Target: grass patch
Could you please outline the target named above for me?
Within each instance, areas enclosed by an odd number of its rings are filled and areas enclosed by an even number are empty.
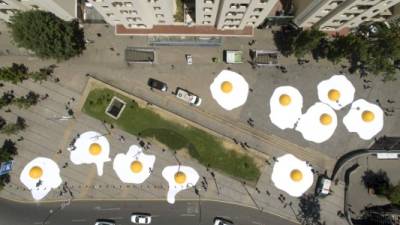
[[[153,137],[165,145],[172,150],[188,149],[190,155],[204,165],[221,171],[238,178],[250,181],[256,181],[260,175],[260,172],[252,158],[247,155],[238,153],[232,150],[225,149],[220,139],[200,129],[190,126],[182,126],[177,123],[165,119],[153,111],[146,108],[139,107],[137,103],[123,95],[117,93],[108,89],[94,89],[89,94],[82,109],[83,112],[97,119],[111,123],[128,132],[136,136],[149,137]],[[119,119],[116,120],[106,115],[105,110],[113,96],[117,96],[126,102],[127,104]]]

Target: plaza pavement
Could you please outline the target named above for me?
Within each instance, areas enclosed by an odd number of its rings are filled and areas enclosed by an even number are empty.
[[[16,166],[15,173],[19,172],[23,165],[39,153],[56,157],[61,167],[69,159],[65,149],[61,155],[54,154],[60,148],[65,147],[75,133],[89,129],[102,128],[102,124],[81,114],[76,121],[53,121],[39,117],[46,116],[65,115],[64,105],[70,96],[80,96],[86,83],[85,73],[90,73],[95,77],[145,99],[159,106],[226,136],[236,138],[241,141],[246,141],[253,148],[270,156],[279,156],[287,152],[293,153],[298,157],[309,161],[321,171],[332,168],[336,157],[351,150],[368,146],[372,141],[363,141],[355,134],[348,133],[340,122],[347,109],[338,113],[339,119],[338,127],[330,140],[322,144],[314,144],[304,141],[299,133],[287,130],[281,131],[271,124],[268,117],[269,111],[268,102],[274,88],[283,85],[291,85],[297,87],[304,96],[303,112],[317,100],[317,83],[340,71],[340,66],[334,66],[324,61],[300,66],[291,58],[280,58],[280,62],[287,66],[289,73],[283,74],[274,68],[267,67],[254,70],[248,64],[230,65],[233,70],[242,73],[254,91],[249,95],[247,103],[238,109],[228,112],[222,110],[212,98],[208,88],[216,74],[228,66],[222,63],[212,64],[210,58],[215,57],[222,59],[222,49],[240,49],[247,53],[249,48],[247,42],[252,38],[225,38],[223,47],[217,48],[176,47],[157,47],[157,65],[137,64],[129,66],[123,61],[123,50],[128,46],[147,46],[147,37],[114,37],[111,27],[107,28],[103,25],[90,25],[85,27],[88,38],[96,42],[88,45],[83,55],[65,62],[57,63],[56,76],[60,77],[62,87],[52,87],[54,93],[49,93],[51,103],[42,103],[26,112],[15,110],[7,116],[14,117],[19,113],[26,117],[30,126],[26,132],[28,144],[18,143],[20,150],[27,148],[27,152],[18,157],[23,157],[20,167]],[[119,190],[117,177],[105,167],[105,173],[98,184],[94,180],[98,179],[93,168],[82,166],[77,167],[71,165],[62,171],[72,179],[68,183],[74,186],[75,195],[89,198],[110,196],[114,197],[124,192]],[[197,109],[176,100],[174,96],[149,91],[144,85],[150,76],[167,82],[171,90],[178,86],[189,89],[203,98],[203,105]],[[369,76],[368,79],[375,81],[372,89],[363,90],[359,77],[349,76],[356,88],[356,99],[362,97],[372,102],[379,98],[384,103],[388,97],[400,103],[396,89],[398,82],[386,83],[380,82],[378,77]],[[0,62],[4,65],[14,62],[24,63],[33,69],[57,62],[51,61],[43,61],[27,56],[27,52],[13,47],[9,42],[8,33],[0,34],[0,48],[9,50],[9,55],[4,52]],[[256,43],[252,48],[274,50],[271,33],[256,31]],[[397,127],[399,117],[397,112],[391,117],[386,117],[384,130],[379,134],[398,135],[399,131]],[[260,179],[258,186],[264,196],[266,190],[278,193],[271,185],[268,178],[270,173],[267,166]],[[267,199],[263,200],[271,204],[271,209],[292,218],[290,210],[283,208],[275,197],[275,201]],[[342,196],[333,194],[328,204],[321,202],[322,206],[331,207],[331,212],[335,212],[336,208],[341,206]],[[249,196],[245,197],[246,192],[243,188],[241,196],[235,193],[234,197],[243,196],[242,203],[255,205]],[[186,65],[184,54],[193,54],[194,65]],[[13,196],[12,190],[22,187],[15,178],[13,186],[5,190]],[[158,189],[153,187],[151,194],[139,192],[134,197],[154,196]],[[255,122],[255,128],[248,127],[245,122],[250,116]],[[237,187],[230,183],[229,187],[234,186],[238,192],[241,184],[236,182]],[[249,187],[249,193],[258,193],[253,187]],[[190,195],[195,196],[188,190],[181,196]],[[48,140],[59,140],[59,144],[54,142],[47,144]],[[56,95],[65,88],[68,93]],[[28,83],[24,90],[31,89],[30,85],[37,85]],[[127,147],[114,147],[126,152]],[[112,173],[111,183],[105,182]],[[35,87],[41,91],[52,91],[39,87]],[[55,85],[46,81],[43,85]],[[263,198],[252,198],[259,202]],[[101,33],[102,37],[97,37],[96,33]],[[134,136],[126,139],[134,141]],[[213,192],[210,186],[207,193]],[[116,189],[109,184],[114,183]],[[332,221],[336,218],[326,218]],[[95,187],[99,191],[92,191]],[[25,197],[30,195],[26,192]]]

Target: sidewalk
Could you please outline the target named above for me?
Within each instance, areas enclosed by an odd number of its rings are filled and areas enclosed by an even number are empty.
[[[23,94],[30,89],[41,94],[48,93],[50,98],[27,110],[18,110],[12,106],[12,113],[1,113],[5,118],[11,120],[18,115],[24,116],[29,126],[26,131],[19,133],[24,137],[24,141],[18,142],[19,155],[15,159],[11,182],[0,194],[4,198],[20,201],[29,202],[33,201],[30,193],[19,180],[19,175],[26,163],[38,156],[44,156],[55,160],[60,167],[62,180],[67,182],[73,196],[67,193],[60,194],[62,187],[51,191],[44,201],[50,201],[70,199],[126,199],[139,199],[143,200],[166,199],[167,183],[161,175],[161,171],[165,166],[178,164],[170,151],[162,151],[162,147],[152,140],[146,140],[153,143],[151,148],[147,153],[156,155],[156,162],[153,174],[141,185],[124,184],[118,178],[112,168],[112,162],[106,162],[103,177],[97,177],[95,165],[74,165],[69,160],[69,153],[66,148],[71,139],[77,134],[90,130],[94,130],[102,133],[106,131],[102,123],[82,113],[78,110],[74,110],[76,119],[65,121],[59,121],[54,118],[65,113],[64,105],[73,96],[76,100],[71,105],[74,109],[78,109],[84,100],[80,94],[52,82],[45,82],[41,84],[26,81],[21,85],[6,84],[5,88],[14,90],[17,96]],[[183,164],[194,167],[202,177],[204,176],[208,183],[207,191],[202,188],[199,181],[198,186],[202,199],[230,202],[251,207],[258,208],[291,220],[296,221],[293,212],[288,208],[284,209],[278,202],[279,191],[274,188],[268,179],[270,170],[264,170],[263,175],[266,179],[259,183],[260,194],[251,186],[244,186],[239,182],[214,171],[216,176],[216,184],[205,167],[192,160],[186,153],[182,152],[176,155]],[[117,153],[126,152],[130,145],[138,143],[137,138],[118,129],[113,129],[111,135],[107,137],[111,146],[110,158],[114,158]],[[193,190],[189,189],[178,194],[177,199],[198,199]],[[126,143],[121,143],[118,139],[122,134],[126,139]],[[58,149],[62,149],[62,154],[57,154]],[[296,209],[297,203],[293,203],[293,207]],[[69,166],[63,168],[67,161]],[[265,193],[268,188],[270,196]]]

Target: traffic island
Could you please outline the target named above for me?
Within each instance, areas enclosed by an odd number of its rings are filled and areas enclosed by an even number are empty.
[[[191,122],[158,108],[154,106],[150,106],[142,100],[121,91],[119,91],[96,82],[97,85],[91,86],[84,104],[81,110],[90,116],[102,121],[112,124],[125,131],[136,136],[147,138],[153,138],[173,151],[186,151],[193,158],[206,167],[210,167],[235,178],[252,184],[256,183],[260,175],[260,169],[265,166],[264,162],[258,154],[250,152],[243,153],[236,145],[230,145],[220,137],[210,133],[198,126],[194,126]],[[106,114],[106,109],[114,97],[120,99],[126,103],[125,109],[117,119],[111,117]]]

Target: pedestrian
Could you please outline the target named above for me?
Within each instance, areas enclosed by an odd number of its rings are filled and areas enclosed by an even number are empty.
[[[172,71],[175,67],[172,63],[171,66]]]
[[[72,96],[71,99],[74,103],[75,99],[74,96],[73,98]]]
[[[97,37],[101,37],[103,35],[101,33],[97,33]]]
[[[57,152],[57,154],[61,154],[62,152],[62,150],[60,148]]]
[[[67,168],[68,166],[68,162],[66,162],[63,166],[63,168]]]
[[[238,144],[238,141],[234,138],[231,139],[233,140],[235,144]]]
[[[390,105],[391,104],[395,103],[395,101],[390,99],[387,99],[387,101]]]
[[[41,100],[44,100],[48,98],[50,96],[46,93],[45,95],[41,97]]]
[[[253,92],[253,89],[251,88],[248,89],[250,90],[248,91]]]
[[[110,124],[110,129],[114,129],[114,125],[112,124]]]
[[[257,187],[256,187],[255,189],[259,195],[261,192]]]
[[[278,161],[276,157],[274,155],[272,158],[274,162],[277,162]]]
[[[7,113],[10,113],[11,111],[11,109],[9,107],[8,109],[4,111]]]
[[[60,80],[57,76],[54,80],[55,83],[58,83]]]
[[[112,47],[110,47],[110,50],[112,51],[116,50]]]
[[[271,195],[269,191],[267,190],[266,189],[266,193],[269,197]]]

